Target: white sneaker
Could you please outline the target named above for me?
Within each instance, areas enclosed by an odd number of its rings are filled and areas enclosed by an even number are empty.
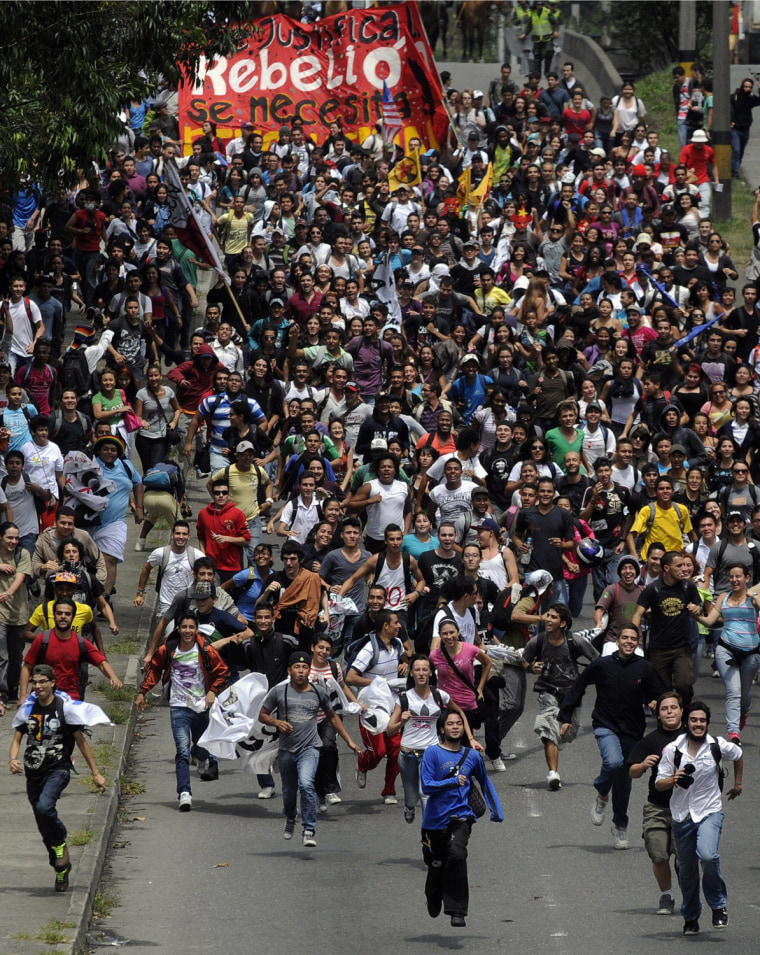
[[[306,830],[303,832],[302,843],[304,847],[316,847],[317,845],[315,834],[313,830]]]
[[[357,787],[360,789],[365,789],[367,781],[367,775],[366,771],[361,771],[357,769],[355,778],[356,778]]]
[[[317,806],[318,812],[325,813],[327,812],[327,805],[325,801],[318,801]]]
[[[507,768],[502,758],[498,757],[495,759],[491,760],[491,765],[492,771],[498,773],[505,772]]]
[[[614,838],[614,846],[616,850],[625,850],[629,848],[627,833],[627,829],[615,827],[614,822],[611,827],[611,832]]]
[[[391,795],[387,795],[383,797],[383,801],[385,805],[398,805],[398,800],[395,796]]]
[[[548,784],[550,790],[554,791],[558,791],[561,787],[561,779],[559,773],[555,771],[550,771],[547,776],[547,780]]]
[[[608,800],[597,794],[596,796],[594,805],[591,810],[591,815],[592,821],[595,826],[600,826],[603,824]]]
[[[268,786],[263,788],[257,793],[257,798],[262,799],[272,799],[275,795],[275,786]]]
[[[136,542],[134,546],[134,552],[144,552],[145,548],[146,541],[140,537]]]
[[[337,793],[328,793],[325,797],[325,801],[328,806],[333,805],[339,804],[343,801]]]
[[[178,807],[180,812],[189,812],[192,808],[192,797],[190,792],[184,791],[179,796]]]

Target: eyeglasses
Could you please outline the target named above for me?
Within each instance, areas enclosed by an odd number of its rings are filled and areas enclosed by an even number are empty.
[[[49,680],[51,679],[45,678],[44,679],[32,680],[30,682],[31,686],[40,686],[53,681]]]

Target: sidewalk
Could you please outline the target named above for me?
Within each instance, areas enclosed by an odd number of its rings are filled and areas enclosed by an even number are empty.
[[[97,888],[119,806],[120,780],[126,769],[126,761],[134,729],[134,710],[130,702],[112,701],[99,688],[109,686],[99,671],[91,667],[87,700],[102,706],[123,722],[94,728],[90,742],[97,762],[109,784],[106,794],[91,793],[85,783],[89,776],[80,754],[75,750],[75,767],[82,775],[74,775],[58,806],[68,831],[72,868],[68,893],[54,893],[54,878],[26,796],[24,777],[11,775],[7,768],[7,754],[12,734],[11,723],[16,711],[12,707],[0,721],[0,748],[4,754],[0,779],[0,827],[3,849],[3,873],[0,885],[4,903],[0,908],[0,955],[40,955],[40,951],[73,953],[85,951],[85,938]],[[109,661],[126,686],[134,688],[139,677],[139,659],[134,650],[145,642],[154,602],[138,610],[131,605],[145,555],[133,551],[136,529],[132,524],[124,564],[120,567],[114,604],[120,632],[116,637],[99,621]],[[166,530],[152,533],[150,542],[158,545],[168,538]]]

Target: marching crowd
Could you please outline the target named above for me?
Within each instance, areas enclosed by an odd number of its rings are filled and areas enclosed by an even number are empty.
[[[127,517],[140,527],[134,550],[147,553],[134,602],[141,607],[154,570],[158,616],[136,705],[161,681],[167,690],[176,749],[178,807],[192,809],[191,763],[204,781],[218,778],[218,759],[198,744],[215,698],[244,670],[263,673],[269,686],[259,719],[278,731],[285,840],[293,837],[300,790],[303,845],[316,846],[317,813],[341,802],[337,735],[355,752],[358,788],[384,760],[382,800],[395,805],[400,775],[407,823],[421,805],[429,912],[465,924],[466,856],[476,779],[495,821],[502,808],[485,770],[506,771],[508,733],[523,714],[532,673],[549,790],[560,791],[559,750],[577,734],[579,701],[592,685],[597,695],[592,721],[602,760],[591,819],[601,826],[611,796],[613,845],[626,849],[631,779],[653,770],[644,830],[664,913],[674,911],[669,858],[678,847],[686,935],[698,931],[698,857],[715,928],[729,919],[717,855],[720,760],[736,762],[734,797],[741,792],[741,744],[758,667],[760,564],[758,283],[732,288],[738,272],[710,217],[710,183],[718,182],[710,130],[710,86],[697,65],[691,78],[674,72],[674,100],[682,149],[676,158],[663,148],[631,83],[593,104],[570,62],[553,71],[541,4],[520,3],[535,57],[518,83],[506,63],[487,91],[446,89],[452,132],[438,150],[407,141],[419,173],[399,179],[401,147],[384,141],[382,119],[368,138],[356,139],[335,122],[319,142],[297,120],[266,140],[250,121],[224,142],[211,121],[198,130],[188,156],[166,103],[131,104],[124,132],[103,169],[85,171],[80,188],[44,198],[25,185],[0,225],[0,290],[4,296],[0,375],[0,509],[0,708],[19,700],[9,768],[26,773],[28,794],[61,891],[67,886],[70,858],[54,802],[67,782],[74,742],[103,783],[70,708],[64,717],[53,688],[81,701],[90,664],[121,686],[106,657],[98,619],[118,634],[117,576],[127,545]],[[199,250],[183,245],[172,217],[172,171],[218,244],[230,282],[218,278]],[[336,697],[353,704],[379,678],[395,690],[384,727],[360,721],[361,744],[343,726]],[[710,708],[692,697],[701,666],[724,682],[727,740],[707,736]],[[170,543],[152,549],[147,536],[159,520],[170,528]],[[185,488],[204,489],[210,500],[193,516]],[[659,730],[647,736],[643,705],[658,709]],[[259,798],[276,795],[274,776],[259,775]],[[696,836],[709,825],[714,852],[708,859]],[[572,631],[582,615],[595,626]]]

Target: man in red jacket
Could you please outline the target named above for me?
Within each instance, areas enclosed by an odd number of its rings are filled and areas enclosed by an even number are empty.
[[[231,502],[229,495],[229,482],[221,478],[212,483],[212,502],[199,512],[197,524],[197,533],[199,542],[206,555],[214,560],[219,575],[223,583],[242,569],[242,551],[250,540],[250,532],[245,514]]]
[[[197,613],[190,609],[179,617],[176,633],[171,633],[165,644],[159,647],[151,659],[145,679],[135,700],[136,709],[141,713],[145,707],[145,694],[162,679],[163,684],[170,683],[170,702],[171,724],[176,747],[175,761],[179,810],[185,812],[192,810],[192,799],[190,781],[190,758],[194,746],[201,780],[208,781],[218,779],[218,761],[196,743],[209,724],[209,708],[226,685],[231,674],[213,646],[207,646],[203,636],[199,634]]]

